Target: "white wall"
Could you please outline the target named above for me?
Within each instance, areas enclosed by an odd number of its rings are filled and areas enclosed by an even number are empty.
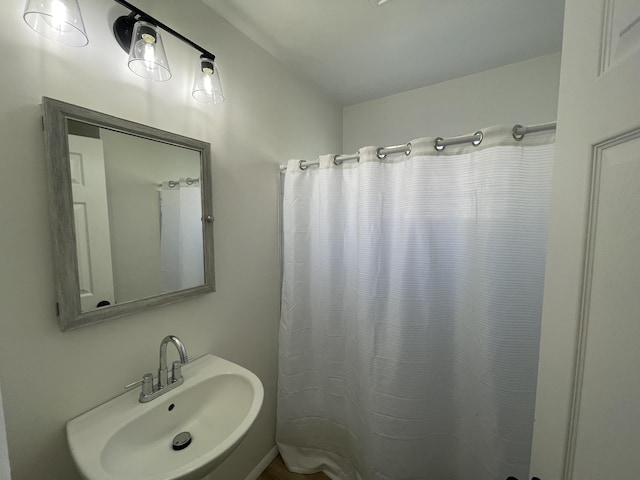
[[[242,480],[274,444],[276,368],[279,307],[279,270],[276,217],[278,164],[292,157],[308,157],[341,148],[342,108],[287,71],[281,65],[200,2],[138,1],[137,5],[216,52],[228,101],[220,106],[203,106],[191,100],[190,89],[197,56],[194,51],[167,35],[163,38],[174,76],[168,83],[152,84],[136,77],[127,68],[125,56],[111,36],[111,21],[123,10],[110,0],[81,1],[90,40],[89,46],[81,49],[58,46],[36,36],[22,21],[23,0],[0,3],[1,74],[0,79],[0,294],[0,370],[13,480],[75,480],[77,476],[65,441],[65,422],[122,391],[122,386],[156,367],[159,342],[166,334],[178,334],[193,355],[209,351],[238,363],[257,373],[265,386],[265,405],[248,438],[213,476],[221,480]],[[39,103],[45,95],[212,143],[213,154],[216,281],[217,293],[66,333],[60,332],[56,323],[53,263],[47,209],[47,181]]]
[[[363,146],[372,145],[382,146],[404,143],[419,137],[453,136],[472,133],[486,126],[502,124],[526,124],[548,122],[556,119],[560,69],[560,53],[544,56],[410,91],[358,104],[344,108],[343,154],[353,153]]]

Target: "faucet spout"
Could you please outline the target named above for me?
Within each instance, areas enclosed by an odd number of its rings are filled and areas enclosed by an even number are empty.
[[[186,364],[188,361],[188,357],[186,348],[180,339],[173,335],[167,335],[162,341],[160,345],[160,353],[158,379],[158,389],[166,387],[168,383],[167,353],[167,346],[170,342],[175,346],[178,352],[181,364]]]

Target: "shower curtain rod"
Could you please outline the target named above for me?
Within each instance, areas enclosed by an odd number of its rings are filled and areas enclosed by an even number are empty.
[[[473,134],[447,138],[437,137],[433,143],[434,149],[439,152],[443,151],[447,146],[471,143],[475,146],[480,145],[484,137],[482,131],[478,131]],[[556,122],[549,122],[547,123],[538,124],[527,126],[516,124],[512,130],[512,136],[517,141],[523,140],[524,136],[530,133],[534,133],[556,129]],[[412,148],[411,143],[377,148],[377,154],[378,158],[382,159],[388,155],[398,153],[410,154]],[[360,157],[359,153],[345,155],[336,155],[333,160],[334,164],[339,165],[346,161],[359,161]],[[319,160],[312,161],[300,160],[298,163],[300,169],[304,170],[310,166],[319,165]],[[280,171],[285,171],[288,165],[284,164],[280,166]]]
[[[200,179],[198,178],[194,178],[188,177],[185,179],[185,183],[190,186],[194,184],[195,183],[199,183]],[[168,179],[167,184],[170,188],[176,187],[175,186],[179,185],[180,181],[178,180],[169,180]],[[158,187],[162,187],[164,183],[159,183],[161,184],[157,184]]]

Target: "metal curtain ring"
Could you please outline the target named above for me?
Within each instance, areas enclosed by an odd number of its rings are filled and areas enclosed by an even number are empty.
[[[340,155],[334,155],[333,157],[333,161],[334,165],[339,166],[344,162],[342,160],[338,160],[338,156]]]
[[[440,145],[440,141],[441,142],[445,140],[441,137],[436,137],[433,143],[433,145],[435,150],[441,152],[439,151],[443,151],[445,149],[445,145]]]
[[[411,154],[412,150],[412,145],[409,141],[409,143],[407,143],[407,150],[405,151],[405,155],[407,156]]]
[[[520,128],[523,128],[522,125],[517,124],[513,127],[512,132],[512,134],[513,138],[517,141],[521,141],[524,137],[526,135],[522,134],[519,134],[517,133]]]
[[[475,146],[477,146],[481,144],[483,140],[483,133],[482,131],[478,131],[476,132],[475,132],[474,136],[479,137],[478,139],[472,141],[472,145]]]
[[[168,184],[169,188],[173,188],[178,185],[178,182],[171,180],[167,182],[169,183]]]
[[[187,176],[186,180],[185,180],[187,185],[193,185],[194,181],[192,178],[188,177]]]
[[[299,160],[298,164],[300,169],[302,170],[306,170],[308,167],[308,165],[304,165],[305,162],[306,164],[305,160]]]
[[[376,149],[376,154],[379,159],[383,159],[388,155],[384,154],[381,154],[380,152],[383,148],[384,147],[380,147]]]

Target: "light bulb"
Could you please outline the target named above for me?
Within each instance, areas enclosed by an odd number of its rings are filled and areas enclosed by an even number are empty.
[[[67,16],[67,8],[63,3],[58,0],[53,0],[52,7],[51,25],[53,29],[58,31],[61,33],[68,30],[70,27],[65,23],[65,19]]]
[[[145,43],[143,47],[144,52],[143,57],[145,61],[145,66],[147,70],[151,71],[157,68],[155,62],[154,64],[155,58],[155,49],[152,43],[148,43],[145,39]]]

